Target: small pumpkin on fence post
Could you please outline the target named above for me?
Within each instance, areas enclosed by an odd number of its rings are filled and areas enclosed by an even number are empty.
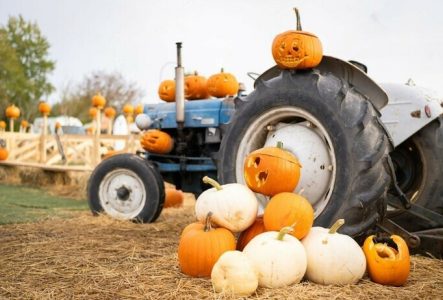
[[[39,112],[43,115],[41,116],[47,116],[49,115],[51,111],[51,107],[48,103],[44,101],[40,101],[38,107]]]
[[[113,122],[116,115],[116,110],[112,107],[107,107],[104,109],[104,113],[105,115],[109,120],[107,132],[109,134],[113,133],[112,132]]]
[[[0,122],[0,132],[4,132],[6,128],[6,122],[2,120]]]
[[[20,132],[25,132],[26,134],[27,129],[29,126],[29,124],[27,120],[22,120],[20,124]]]
[[[11,105],[10,105],[6,108],[5,113],[6,117],[10,119],[10,132],[13,132],[14,130],[14,120],[18,118],[20,115],[20,109],[13,104]]]
[[[123,112],[126,118],[128,125],[132,123],[133,123],[134,108],[133,105],[129,104],[125,104],[123,108]]]

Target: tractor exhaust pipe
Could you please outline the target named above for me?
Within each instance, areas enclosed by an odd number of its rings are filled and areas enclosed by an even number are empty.
[[[175,69],[175,80],[176,86],[175,90],[176,110],[176,120],[178,127],[183,128],[183,124],[185,120],[184,105],[184,69],[182,66],[181,53],[182,43],[177,41],[177,65]]]
[[[186,149],[186,145],[184,133],[185,111],[184,86],[184,69],[182,65],[181,52],[182,45],[181,41],[176,43],[177,51],[177,65],[175,69],[175,85],[176,83],[175,92],[176,112],[177,134],[176,147],[176,151],[178,155],[183,155]],[[181,163],[181,169],[185,168]]]

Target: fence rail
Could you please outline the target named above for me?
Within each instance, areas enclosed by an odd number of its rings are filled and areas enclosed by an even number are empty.
[[[0,161],[0,165],[16,165],[36,167],[51,170],[91,170],[105,157],[114,153],[116,149],[122,149],[117,152],[128,152],[135,153],[136,150],[141,149],[138,134],[122,135],[109,135],[105,134],[101,135],[74,135],[66,134],[56,135],[13,132],[0,132],[0,139],[6,140],[6,148],[9,153],[7,161]]]

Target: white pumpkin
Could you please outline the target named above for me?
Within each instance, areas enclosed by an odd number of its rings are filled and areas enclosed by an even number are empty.
[[[344,224],[344,220],[340,219],[330,229],[319,227],[313,227],[309,233],[302,241],[302,243],[306,250],[308,263],[306,277],[310,281],[321,284],[333,284],[340,285],[357,283],[364,275],[366,268],[366,261],[364,253],[360,246],[349,235],[340,234],[336,232],[339,227]]]
[[[244,185],[235,183],[221,185],[214,180],[206,176],[203,179],[204,182],[213,185],[214,187],[203,192],[197,199],[195,206],[195,211],[197,218],[200,222],[204,222],[208,213],[212,212],[212,222],[233,232],[241,232],[250,226],[254,221],[257,215],[258,207],[258,203],[255,195],[249,188]]]
[[[243,251],[251,260],[255,268],[258,272],[259,280],[259,286],[271,288],[276,288],[286,286],[295,283],[299,283],[305,274],[307,266],[307,260],[304,247],[298,239],[291,235],[287,234],[292,231],[292,227],[285,227],[279,232],[271,231],[260,234],[253,238],[246,246]]]
[[[227,251],[220,256],[213,268],[211,274],[211,279],[215,292],[223,292],[229,294],[233,294],[241,296],[248,296],[254,293],[258,286],[258,275],[247,255],[239,251]]]

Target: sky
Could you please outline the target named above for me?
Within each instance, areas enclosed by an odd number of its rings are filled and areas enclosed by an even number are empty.
[[[36,22],[50,44],[49,57],[56,61],[56,67],[49,79],[57,90],[48,97],[52,104],[60,99],[60,91],[69,84],[76,84],[93,71],[120,72],[127,81],[135,82],[144,93],[143,103],[160,102],[156,91],[162,80],[173,79],[176,58],[175,41],[183,42],[183,63],[186,72],[197,70],[200,75],[209,76],[219,72],[221,67],[236,76],[239,81],[245,83],[248,93],[253,89],[253,80],[246,76],[248,72],[262,73],[274,65],[271,52],[272,39],[278,34],[287,30],[295,29],[296,21],[292,8],[296,6],[300,10],[303,30],[315,33],[322,41],[324,54],[347,60],[357,60],[367,65],[371,77],[378,82],[389,82],[404,83],[411,77],[417,85],[429,88],[443,96],[443,20],[441,16],[443,1],[418,0],[341,0],[337,1],[317,0],[226,0],[220,1],[197,0],[0,0],[0,24],[5,25],[9,16],[22,15],[26,20]]]

